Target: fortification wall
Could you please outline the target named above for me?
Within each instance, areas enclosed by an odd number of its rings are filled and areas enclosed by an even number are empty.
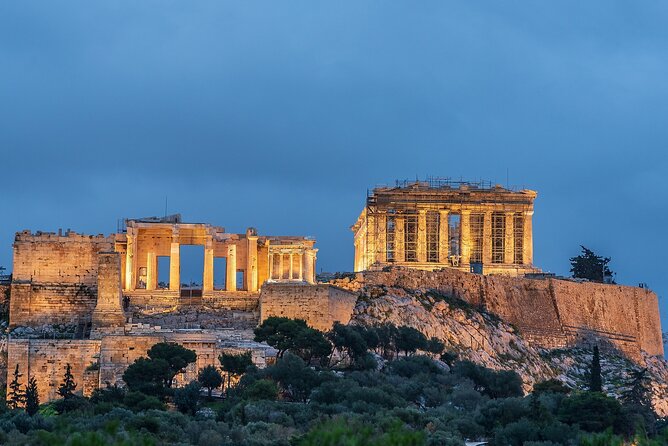
[[[13,283],[11,289],[10,312],[10,328],[21,326],[34,326],[46,324],[76,324],[89,322],[96,302],[97,287],[81,284],[26,283]]]
[[[271,316],[297,318],[305,320],[309,326],[325,331],[330,329],[335,321],[345,324],[349,322],[357,299],[357,295],[348,291],[326,284],[310,285],[304,284],[268,283],[263,286],[260,298],[260,320],[262,321]]]
[[[101,251],[113,251],[114,243],[114,237],[82,235],[70,231],[64,235],[49,233],[39,233],[33,234],[29,231],[16,233],[14,245],[13,281],[18,282],[31,281],[39,283],[84,284],[94,286],[97,280],[97,270],[98,264],[97,253]]]
[[[358,277],[365,284],[405,287],[416,289],[434,289],[446,294],[458,297],[476,306],[481,306],[517,326],[530,339],[543,346],[552,347],[567,343],[572,344],[592,336],[609,340],[612,344],[632,357],[637,358],[641,350],[653,355],[663,355],[663,349],[657,295],[649,290],[625,286],[590,283],[581,283],[552,279],[544,280],[478,275],[447,269],[433,272],[394,268],[384,271],[365,272]]]
[[[8,345],[8,383],[12,381],[15,368],[19,364],[19,373],[23,375],[18,381],[23,385],[27,384],[29,377],[35,376],[41,403],[58,398],[57,390],[65,374],[66,364],[70,363],[73,376],[78,386],[75,393],[82,394],[85,368],[97,361],[96,357],[100,351],[100,340],[52,340],[30,339],[11,339]]]

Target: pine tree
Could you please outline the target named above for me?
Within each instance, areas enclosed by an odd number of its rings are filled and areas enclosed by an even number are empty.
[[[600,360],[600,356],[598,346],[594,346],[592,362],[590,372],[590,383],[589,387],[590,391],[595,392],[602,392],[602,382]]]
[[[38,412],[39,408],[39,396],[38,392],[36,379],[33,377],[29,377],[28,383],[25,387],[25,409],[28,414],[32,416]]]
[[[71,366],[68,362],[66,365],[66,369],[64,377],[64,381],[61,384],[57,392],[61,396],[66,399],[72,397],[73,393],[77,386],[74,380],[73,376],[71,372]]]
[[[15,370],[13,374],[13,379],[9,385],[10,391],[8,396],[8,400],[7,405],[9,409],[16,409],[22,406],[25,399],[25,395],[21,387],[19,380],[23,375],[19,373],[19,366],[17,363]]]

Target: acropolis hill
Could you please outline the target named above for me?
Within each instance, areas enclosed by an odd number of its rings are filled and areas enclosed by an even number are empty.
[[[316,281],[316,241],[308,237],[264,235],[253,227],[238,235],[209,224],[184,222],[179,215],[156,218],[128,219],[116,234],[102,235],[21,231],[15,235],[12,282],[2,287],[9,292],[9,329],[6,368],[12,372],[18,363],[24,383],[35,375],[42,401],[53,399],[67,363],[85,395],[97,388],[122,383],[123,371],[154,344],[168,339],[196,351],[198,361],[177,377],[177,384],[188,383],[206,365],[216,365],[220,352],[252,350],[254,362],[261,367],[275,358],[273,348],[253,341],[252,328],[271,315],[300,318],[319,330],[328,330],[334,322],[351,323],[402,322],[441,339],[462,354],[496,367],[522,369],[526,384],[556,372],[540,360],[539,352],[597,344],[621,353],[634,363],[645,364],[663,355],[657,295],[647,289],[610,284],[584,283],[544,275],[533,263],[532,214],[536,191],[514,191],[498,186],[438,180],[377,188],[367,195],[365,206],[353,227],[355,250],[354,273],[325,282]],[[182,245],[202,245],[204,250],[201,286],[184,286],[181,279],[180,254]],[[448,302],[459,299],[475,310],[502,318],[493,326],[476,316],[464,321]],[[532,366],[516,365],[522,355],[533,358]],[[168,260],[168,274],[160,273],[160,260]]]

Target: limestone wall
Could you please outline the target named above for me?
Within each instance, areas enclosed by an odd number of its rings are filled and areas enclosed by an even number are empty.
[[[94,286],[97,280],[97,252],[113,250],[114,242],[113,236],[105,237],[101,235],[96,236],[82,235],[70,232],[64,235],[39,233],[33,234],[27,231],[16,234],[14,245],[13,281],[18,282],[28,281],[48,283],[58,283],[83,284]]]
[[[260,320],[262,321],[271,316],[295,318],[303,319],[311,326],[317,329],[325,331],[329,330],[335,322],[349,323],[357,299],[357,295],[348,291],[326,284],[311,285],[300,284],[268,283],[263,286],[260,298]]]
[[[67,362],[71,365],[71,370],[75,381],[78,385],[76,393],[82,394],[85,369],[94,362],[100,350],[100,340],[52,340],[30,339],[11,339],[8,345],[8,383],[12,380],[16,364],[19,364],[19,371],[23,376],[19,379],[22,385],[27,384],[28,378],[34,376],[37,382],[40,401],[45,402],[57,398],[57,390],[63,379]]]
[[[10,312],[10,328],[18,326],[34,326],[46,324],[74,324],[85,323],[89,321],[96,302],[97,288],[83,284],[26,283],[13,283],[11,289]]]
[[[663,355],[663,349],[657,295],[651,291],[634,287],[589,283],[582,283],[552,279],[544,280],[478,275],[447,269],[433,272],[394,268],[384,271],[367,272],[359,275],[363,283],[374,285],[396,286],[417,289],[436,289],[446,294],[458,297],[474,305],[482,306],[520,328],[523,333],[540,345],[551,347],[568,343],[573,344],[584,338],[594,336],[607,339],[615,346],[633,357],[638,357],[640,349],[652,355]]]

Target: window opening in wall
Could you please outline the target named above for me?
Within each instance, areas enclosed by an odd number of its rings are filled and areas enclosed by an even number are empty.
[[[461,214],[448,214],[449,236],[449,241],[448,245],[450,258],[458,260],[461,255],[461,246],[460,242],[461,226]]]
[[[396,225],[395,216],[389,214],[387,215],[386,240],[386,260],[389,262],[394,262],[396,258],[396,248],[395,235]]]
[[[236,275],[236,286],[237,290],[244,290],[245,288],[244,277],[245,273],[244,270],[237,270]]]
[[[504,263],[505,251],[505,215],[502,213],[498,213],[494,212],[492,216],[492,263]]]
[[[180,247],[180,267],[181,289],[201,289],[203,281],[204,261],[204,245],[186,245],[182,244]]]
[[[281,277],[281,264],[280,262],[281,258],[281,254],[275,253],[271,256],[272,265],[271,278],[273,280],[279,280]]]
[[[524,262],[523,256],[524,244],[524,219],[522,213],[514,214],[513,230],[514,234],[514,264],[523,264]]]
[[[156,261],[157,265],[157,289],[169,289],[170,269],[170,256],[158,256]]]
[[[439,262],[439,227],[440,217],[438,211],[428,211],[426,214],[426,245],[427,262]]]
[[[227,257],[214,257],[214,267],[213,271],[214,275],[214,290],[224,290],[226,287],[227,263]]]
[[[405,252],[405,262],[417,262],[417,236],[418,216],[414,214],[405,214],[405,244],[404,248]]]
[[[484,219],[484,214],[472,213],[470,216],[470,230],[471,244],[470,263],[483,263],[483,241]]]

